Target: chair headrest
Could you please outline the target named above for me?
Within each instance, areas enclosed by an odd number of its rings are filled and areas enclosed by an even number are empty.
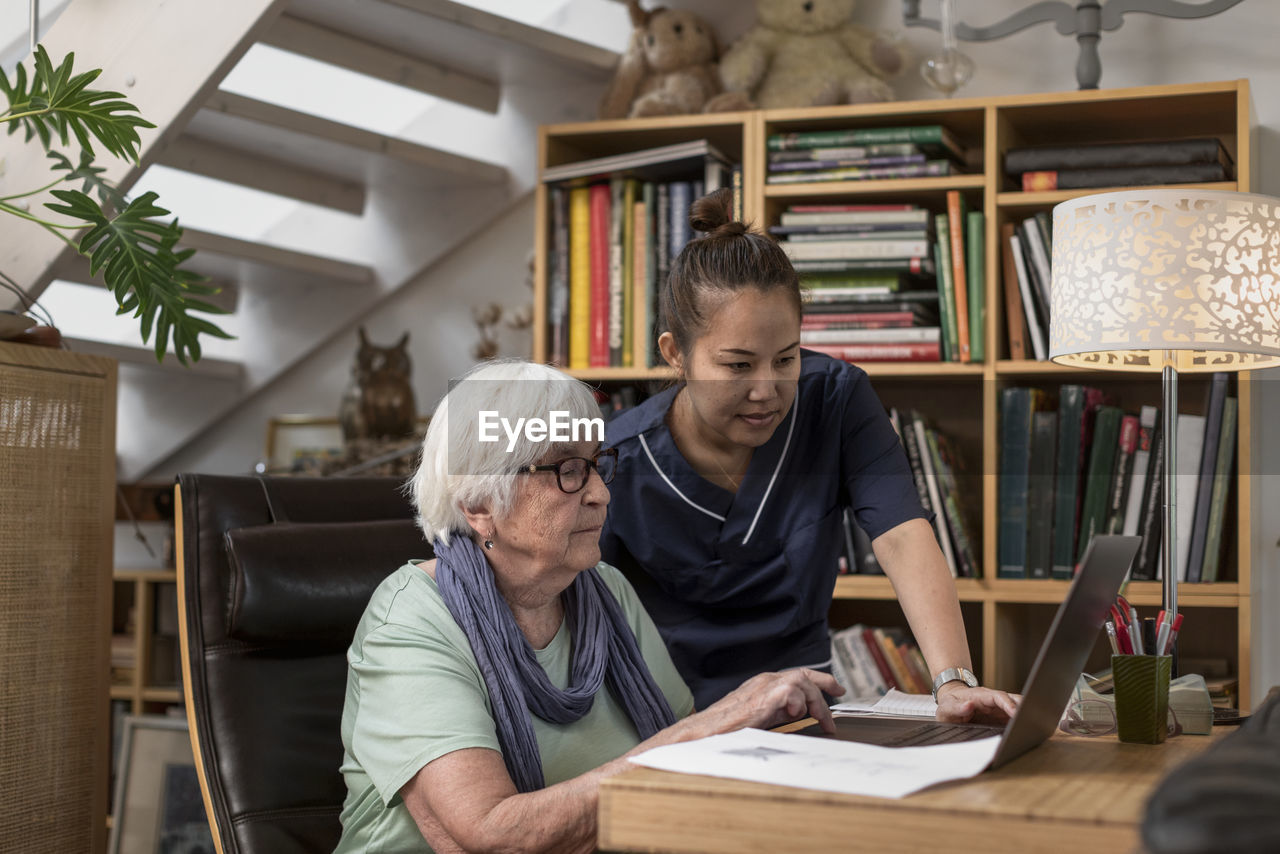
[[[297,643],[348,646],[373,590],[390,574],[410,559],[430,558],[433,551],[412,519],[339,523],[278,523],[226,531],[225,537],[232,581],[226,635],[243,642],[283,645]]]

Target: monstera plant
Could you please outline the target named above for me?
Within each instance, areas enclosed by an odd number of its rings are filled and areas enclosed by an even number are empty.
[[[183,266],[195,250],[177,248],[184,232],[151,191],[129,199],[101,175],[106,170],[95,164],[95,144],[116,157],[138,162],[139,128],[153,128],[120,93],[89,88],[101,70],[73,73],[73,52],[56,68],[42,46],[36,46],[31,75],[19,65],[12,81],[0,69],[0,91],[9,102],[0,119],[10,134],[23,130],[27,144],[34,140],[44,148],[57,178],[45,185],[0,198],[0,211],[53,233],[89,260],[91,274],[100,277],[117,301],[119,314],[130,313],[140,320],[142,341],[146,344],[153,335],[156,358],[163,361],[171,338],[175,357],[184,365],[201,357],[199,336],[231,337],[211,321],[192,313],[219,314],[225,311],[201,298],[217,292],[203,278]],[[25,199],[48,191],[53,197],[39,213],[31,211]],[[74,158],[66,152],[73,142],[79,151]]]

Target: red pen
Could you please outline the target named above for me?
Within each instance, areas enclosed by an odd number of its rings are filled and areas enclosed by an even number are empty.
[[[1124,625],[1129,635],[1131,651],[1140,655],[1144,653],[1141,637],[1141,630],[1136,611],[1127,601],[1123,595],[1117,595],[1117,602]]]
[[[1164,651],[1167,655],[1173,648],[1183,620],[1183,614],[1179,613],[1174,617],[1166,648]]]
[[[1125,655],[1132,654],[1133,650],[1129,640],[1129,634],[1126,627],[1127,623],[1121,614],[1117,606],[1113,605],[1109,609],[1115,625],[1117,640],[1120,647],[1120,653]]]
[[[1157,634],[1155,646],[1153,653],[1159,655],[1163,655],[1168,639],[1171,622],[1166,620],[1166,610],[1160,610],[1157,619]]]

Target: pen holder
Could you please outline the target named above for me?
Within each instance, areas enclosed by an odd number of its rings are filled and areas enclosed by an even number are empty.
[[[1167,733],[1169,687],[1172,661],[1169,655],[1113,655],[1111,660],[1113,674],[1116,717],[1119,740],[1125,742],[1154,744],[1164,742]]]

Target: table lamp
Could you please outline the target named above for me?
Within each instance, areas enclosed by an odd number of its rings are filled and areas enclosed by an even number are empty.
[[[1260,369],[1280,365],[1280,199],[1255,194],[1193,189],[1153,188],[1087,195],[1057,205],[1053,210],[1052,283],[1049,335],[1051,360],[1062,365],[1116,371],[1161,373],[1164,438],[1162,556],[1163,600],[1167,621],[1177,613],[1176,517],[1177,374]]]

